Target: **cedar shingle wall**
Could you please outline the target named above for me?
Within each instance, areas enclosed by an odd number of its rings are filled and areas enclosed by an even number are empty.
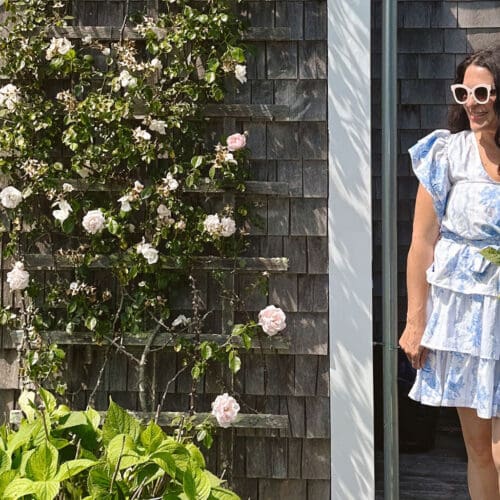
[[[288,273],[271,276],[269,286],[269,302],[281,306],[287,313],[287,336],[292,340],[288,354],[262,356],[257,353],[245,356],[243,390],[249,400],[264,411],[289,414],[290,424],[288,436],[262,437],[251,431],[240,432],[235,445],[239,454],[235,464],[236,483],[241,497],[261,500],[283,498],[296,500],[329,498],[330,443],[329,438],[328,360],[327,197],[326,56],[326,1],[244,1],[242,10],[252,26],[272,28],[290,27],[287,40],[264,40],[251,43],[255,50],[249,69],[249,85],[238,87],[228,101],[248,104],[284,105],[289,110],[271,121],[236,121],[236,126],[249,132],[249,143],[252,154],[252,174],[255,179],[288,182],[290,197],[262,199],[261,215],[266,219],[265,231],[252,235],[251,256],[285,256],[290,259]]]

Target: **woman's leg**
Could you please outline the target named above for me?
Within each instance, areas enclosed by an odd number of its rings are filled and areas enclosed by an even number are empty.
[[[500,418],[492,418],[492,453],[497,472],[498,487],[500,492]]]
[[[497,470],[493,459],[492,446],[492,420],[479,418],[475,409],[467,408],[457,408],[468,457],[468,482],[469,490],[472,500],[500,500]]]

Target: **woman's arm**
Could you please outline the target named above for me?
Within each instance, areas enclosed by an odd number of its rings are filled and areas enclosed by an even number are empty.
[[[421,184],[417,192],[411,244],[407,260],[407,294],[408,302],[406,326],[400,339],[399,343],[411,362],[414,368],[421,368],[425,360],[427,353],[426,349],[420,346],[426,323],[427,317],[426,308],[429,290],[429,286],[426,279],[426,271],[433,261],[434,247],[439,236],[439,223],[434,208],[431,196]]]

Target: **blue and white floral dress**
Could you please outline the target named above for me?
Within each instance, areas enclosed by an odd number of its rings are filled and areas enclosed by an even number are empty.
[[[428,405],[475,408],[480,418],[500,417],[500,267],[488,261],[480,254],[480,250],[489,246],[500,249],[500,183],[493,180],[483,168],[474,132],[468,131],[452,134],[446,130],[437,130],[422,139],[409,150],[414,171],[420,182],[431,195],[441,228],[441,235],[434,249],[434,260],[427,273],[430,290],[427,312],[428,319],[422,342],[430,351],[424,366],[418,371],[415,383],[410,392],[409,397]]]

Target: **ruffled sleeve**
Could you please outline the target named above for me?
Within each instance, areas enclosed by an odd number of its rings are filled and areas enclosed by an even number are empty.
[[[410,155],[414,172],[420,182],[430,194],[433,200],[436,213],[440,224],[445,212],[447,196],[451,186],[449,174],[448,143],[451,133],[447,130],[437,130],[424,137],[408,150]]]

